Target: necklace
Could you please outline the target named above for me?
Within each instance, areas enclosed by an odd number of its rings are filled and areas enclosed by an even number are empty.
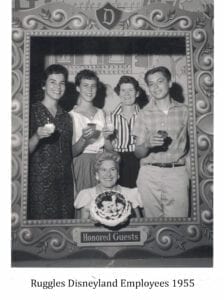
[[[95,107],[91,108],[88,110],[84,110],[80,108],[77,106],[76,109],[77,112],[80,113],[86,117],[91,120],[93,120],[97,112],[97,109]]]

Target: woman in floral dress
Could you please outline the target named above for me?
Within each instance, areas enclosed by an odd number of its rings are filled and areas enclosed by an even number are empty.
[[[67,69],[60,65],[51,65],[45,70],[42,80],[42,88],[44,92],[44,99],[32,105],[30,115],[30,129],[29,150],[30,154],[29,161],[29,178],[28,201],[28,219],[64,219],[73,218],[74,214],[73,204],[74,200],[74,187],[72,175],[72,138],[73,132],[72,125],[72,121],[68,113],[63,110],[59,105],[59,101],[64,94],[68,75]]]

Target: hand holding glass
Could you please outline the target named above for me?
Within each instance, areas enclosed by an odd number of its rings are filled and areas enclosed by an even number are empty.
[[[92,138],[96,132],[96,124],[92,123],[90,125],[90,123],[86,125],[89,125],[85,128],[83,128],[82,133],[82,137],[86,140],[88,140]]]
[[[54,133],[55,129],[55,125],[52,123],[48,123],[43,126],[38,127],[38,128],[36,133],[38,137],[38,139],[41,139],[46,138],[50,136]]]
[[[48,134],[52,134],[55,130],[55,125],[52,123],[47,123],[48,124],[45,124],[44,128],[50,133]]]
[[[146,141],[145,143],[147,147],[151,148],[161,146],[164,144],[164,139],[165,139],[162,134],[158,131],[158,132],[151,136],[147,137]]]

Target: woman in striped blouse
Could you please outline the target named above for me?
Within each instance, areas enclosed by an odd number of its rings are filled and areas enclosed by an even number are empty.
[[[114,124],[115,131],[115,138],[113,142],[113,146],[115,151],[119,152],[121,156],[120,177],[118,183],[123,186],[127,187],[132,188],[136,187],[136,181],[139,169],[139,160],[135,157],[134,153],[135,149],[135,139],[132,133],[136,118],[138,113],[140,109],[136,103],[136,99],[139,95],[140,89],[138,81],[134,78],[130,76],[122,76],[119,81],[115,88],[115,92],[120,96],[121,102],[112,114],[112,120]]]

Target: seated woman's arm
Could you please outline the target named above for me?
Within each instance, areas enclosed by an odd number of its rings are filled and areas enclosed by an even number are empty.
[[[89,208],[90,202],[92,201],[92,197],[90,192],[89,189],[84,189],[79,192],[74,202],[74,206],[77,211],[77,214],[78,218],[83,219],[88,219],[90,215]]]
[[[80,209],[80,213],[81,217],[80,215],[81,219],[88,219],[90,216],[89,209],[88,209],[84,207]]]
[[[130,189],[129,198],[130,202],[132,203],[132,207],[135,213],[135,217],[138,218],[142,217],[141,216],[141,211],[143,207],[143,204],[141,198],[140,193],[139,193],[137,188],[132,188],[134,189]]]
[[[140,212],[138,207],[137,207],[135,208],[134,209],[134,213],[135,211],[136,218],[140,218],[141,216]]]

